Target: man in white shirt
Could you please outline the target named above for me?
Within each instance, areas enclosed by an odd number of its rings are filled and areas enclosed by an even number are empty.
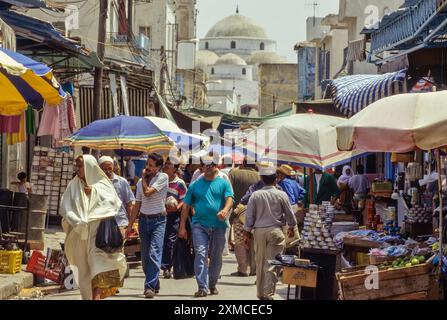
[[[137,184],[136,204],[129,222],[128,232],[131,231],[133,224],[139,215],[139,232],[141,243],[141,256],[142,264],[145,275],[145,289],[144,294],[146,298],[154,298],[155,294],[159,292],[159,276],[161,264],[165,230],[166,226],[166,211],[165,204],[167,195],[169,180],[168,175],[161,171],[164,164],[162,156],[155,154],[150,154],[148,158],[142,178]]]

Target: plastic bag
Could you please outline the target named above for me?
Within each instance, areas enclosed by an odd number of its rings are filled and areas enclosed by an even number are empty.
[[[107,253],[114,253],[121,252],[123,245],[123,238],[119,228],[114,217],[110,218],[101,220],[100,224],[97,231],[95,242],[96,247],[102,250]]]
[[[193,249],[188,240],[185,240],[178,238],[175,244],[174,250],[173,265],[173,275],[174,279],[183,279],[188,278],[194,276],[194,256]]]

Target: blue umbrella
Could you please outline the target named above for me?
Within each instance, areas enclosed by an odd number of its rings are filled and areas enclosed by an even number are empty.
[[[82,146],[100,150],[112,150],[117,149],[141,151],[149,153],[154,152],[165,153],[170,151],[173,146],[171,139],[152,123],[143,117],[123,116],[118,116],[110,119],[96,121],[81,129],[69,137],[65,139],[69,143],[74,146]]]

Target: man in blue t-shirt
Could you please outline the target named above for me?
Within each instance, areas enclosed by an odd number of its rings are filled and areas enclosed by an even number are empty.
[[[226,230],[229,226],[228,220],[230,211],[233,205],[233,192],[230,183],[226,180],[218,176],[217,164],[213,162],[213,158],[208,156],[203,158],[204,166],[204,177],[193,182],[190,186],[184,199],[184,203],[179,230],[179,238],[183,239],[187,239],[186,222],[191,206],[194,210],[194,215],[192,221],[192,235],[195,254],[194,269],[196,280],[198,284],[198,290],[195,294],[195,297],[207,297],[209,288],[210,294],[216,295],[218,292],[216,285],[219,278],[222,266],[222,256],[226,241],[225,234]],[[208,256],[210,260],[208,265]]]

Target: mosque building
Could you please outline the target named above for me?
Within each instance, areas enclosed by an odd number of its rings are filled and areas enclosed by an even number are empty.
[[[216,23],[208,32],[204,38],[199,40],[199,50],[196,55],[196,67],[204,70],[208,80],[206,84],[209,109],[215,111],[233,114],[240,114],[242,106],[252,106],[252,115],[256,115],[256,111],[259,101],[260,90],[258,74],[258,65],[263,64],[276,64],[287,63],[287,60],[276,53],[277,47],[276,41],[269,38],[263,27],[259,25],[251,19],[240,14],[238,9],[235,14],[227,17]]]

